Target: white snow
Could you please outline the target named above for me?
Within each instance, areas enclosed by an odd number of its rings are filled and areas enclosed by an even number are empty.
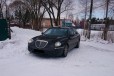
[[[65,58],[57,57],[51,57],[36,55],[30,54],[27,49],[27,46],[28,40],[35,36],[39,35],[42,33],[38,31],[28,30],[30,29],[24,29],[16,27],[12,27],[12,29],[14,32],[12,34],[12,39],[10,40],[1,41],[0,44],[0,76],[114,76],[114,43],[110,43],[106,41],[100,40],[95,39],[94,37],[90,40],[85,41],[81,41],[79,49],[74,49],[67,54],[69,55]],[[96,35],[98,31],[96,33],[94,32],[93,31],[92,35],[94,34]]]
[[[96,41],[102,43],[114,43],[114,31],[108,31],[107,41],[103,41],[101,38],[103,33],[103,31],[93,31],[92,29],[91,34],[90,36],[92,41]],[[83,34],[83,29],[77,29],[78,33],[79,32],[81,36],[81,40],[85,41],[86,40],[88,39],[84,37]],[[87,30],[86,29],[86,31],[87,31]]]
[[[0,59],[4,58],[8,58],[11,57],[15,55],[15,56],[20,55],[22,55],[26,53],[27,51],[26,52],[27,48],[27,44],[30,38],[31,39],[33,37],[41,34],[41,32],[31,30],[25,29],[21,29],[23,28],[19,29],[18,27],[12,27],[13,32],[12,35],[12,39],[11,40],[1,41],[0,44]]]

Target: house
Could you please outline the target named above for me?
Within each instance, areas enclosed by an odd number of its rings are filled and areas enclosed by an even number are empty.
[[[51,27],[51,25],[50,18],[43,18],[42,23],[43,28],[47,28]],[[62,26],[62,22],[63,18],[62,20],[61,18],[60,25],[57,25],[61,27]],[[53,24],[55,27],[54,21]]]
[[[31,23],[25,23],[27,24],[23,26],[19,25],[18,20],[12,20],[10,24],[10,26],[16,26],[24,28],[32,28]],[[42,28],[50,28],[51,26],[50,18],[43,18],[41,25]],[[72,21],[71,21],[68,19],[60,19],[60,25],[56,25],[60,27],[64,26],[65,23],[65,26],[71,26],[72,25]],[[53,22],[53,26],[55,26],[54,20]],[[38,28],[34,26],[34,30],[36,28]]]
[[[91,29],[96,30],[103,30],[105,28],[105,24],[92,24],[91,27]],[[109,29],[110,31],[114,31],[114,25],[111,25],[110,23]]]

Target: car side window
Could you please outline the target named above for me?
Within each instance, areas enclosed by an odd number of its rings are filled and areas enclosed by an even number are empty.
[[[75,35],[75,33],[73,29],[70,29],[69,31],[70,35]]]
[[[74,34],[78,34],[77,30],[76,32],[75,30],[76,33]]]
[[[73,29],[74,33],[77,34],[78,34],[78,33],[74,27]]]

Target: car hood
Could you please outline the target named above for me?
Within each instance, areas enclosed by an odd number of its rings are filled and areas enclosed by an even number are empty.
[[[65,38],[67,37],[63,37],[51,36],[41,35],[36,37],[35,36],[35,41],[38,40],[44,40],[49,42],[53,42],[60,41],[60,40]]]

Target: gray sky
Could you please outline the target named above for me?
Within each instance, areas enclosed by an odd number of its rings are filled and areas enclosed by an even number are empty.
[[[82,6],[80,5],[79,0],[74,0],[74,6],[75,10],[72,10],[71,13],[73,13],[74,16],[74,20],[77,16],[79,19],[84,18],[84,13],[80,13],[81,10],[83,10]],[[103,18],[104,16],[104,14],[103,7],[99,8],[98,8],[94,10],[93,11],[93,17],[99,18]],[[94,4],[95,7],[99,6],[103,3],[98,2]],[[65,17],[66,13],[64,13],[60,16],[63,18]],[[89,13],[89,12],[88,11],[88,13]]]
[[[73,0],[74,2],[73,1],[73,6],[74,10],[70,11],[74,16],[74,19],[77,17],[81,18],[80,19],[84,17],[84,14],[79,12],[82,10],[81,4],[80,6],[79,0]],[[103,18],[104,17],[104,13],[103,9],[99,8],[97,10],[96,8],[93,12],[93,17],[96,16],[94,17]],[[66,16],[66,12],[62,14],[61,13],[61,18],[65,18]],[[7,0],[8,5],[11,1],[12,0]],[[49,17],[48,14],[45,14],[45,17]],[[99,6],[99,3],[98,4]]]

